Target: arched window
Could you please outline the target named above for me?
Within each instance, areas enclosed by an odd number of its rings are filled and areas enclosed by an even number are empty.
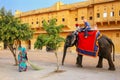
[[[63,23],[65,20],[65,18],[62,18]]]
[[[39,24],[38,20],[37,22],[36,20],[36,24]]]
[[[103,15],[104,18],[108,17],[107,16],[107,12],[104,12]]]
[[[91,16],[90,15],[89,20],[92,20],[94,18]]]
[[[100,13],[97,13],[97,18],[100,18]]]
[[[110,14],[111,17],[115,16],[114,15],[114,11],[111,11]]]
[[[78,21],[78,18],[75,18],[75,21]]]

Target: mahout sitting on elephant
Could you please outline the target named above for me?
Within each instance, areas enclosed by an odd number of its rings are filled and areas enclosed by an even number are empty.
[[[98,41],[99,49],[98,54],[99,58],[98,63],[96,67],[98,68],[102,68],[103,66],[103,58],[107,59],[109,66],[109,68],[107,69],[112,70],[114,71],[115,69],[115,67],[113,63],[114,60],[115,50],[114,44],[111,39],[104,35],[100,35],[102,36],[99,36],[98,40],[96,41]],[[64,51],[62,61],[62,65],[64,65],[64,61],[66,54],[68,46],[69,47],[76,46],[77,49],[78,41],[77,35],[75,35],[71,33],[72,34],[67,35],[66,40],[64,46]],[[76,60],[76,64],[81,67],[82,67],[82,61],[83,55],[79,54],[78,55]],[[111,54],[113,51],[113,62],[112,59]]]

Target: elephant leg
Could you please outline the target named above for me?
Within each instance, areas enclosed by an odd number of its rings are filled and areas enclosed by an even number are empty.
[[[76,59],[76,64],[79,64],[79,54]]]
[[[83,56],[78,54],[76,61],[76,65],[79,67],[82,67],[82,60]]]
[[[103,66],[103,62],[102,64],[103,60],[103,57],[99,57],[98,63],[96,67],[97,68],[102,68]]]
[[[112,70],[114,71],[115,69],[115,67],[111,58],[112,57],[108,57],[107,61],[108,59],[109,68],[107,69]]]

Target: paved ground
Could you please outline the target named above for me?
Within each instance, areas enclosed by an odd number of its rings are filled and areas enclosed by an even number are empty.
[[[68,53],[68,55],[66,57],[65,64],[64,66],[60,66],[60,70],[63,70],[63,72],[56,73],[52,72],[56,69],[56,59],[54,53],[47,53],[44,51],[28,51],[28,56],[30,61],[35,64],[39,66],[44,69],[37,71],[32,69],[28,63],[28,71],[26,72],[18,72],[17,67],[18,66],[13,66],[14,62],[14,60],[11,52],[7,50],[2,50],[4,51],[0,51],[0,80],[120,80],[120,55],[117,54],[116,57],[116,61],[114,63],[116,67],[116,71],[111,71],[107,70],[108,68],[108,64],[106,60],[104,60],[103,65],[104,63],[104,67],[101,69],[95,68],[95,67],[97,63],[98,58],[93,58],[85,56],[84,55],[83,64],[84,68],[80,68],[76,67],[75,62],[76,58],[76,54],[74,52]],[[58,54],[59,56],[59,60],[61,64],[62,52],[59,52]]]

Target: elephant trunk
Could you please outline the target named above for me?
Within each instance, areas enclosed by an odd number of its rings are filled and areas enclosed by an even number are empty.
[[[64,65],[64,61],[66,56],[66,52],[68,47],[65,45],[64,46],[64,51],[62,61],[62,65]]]

